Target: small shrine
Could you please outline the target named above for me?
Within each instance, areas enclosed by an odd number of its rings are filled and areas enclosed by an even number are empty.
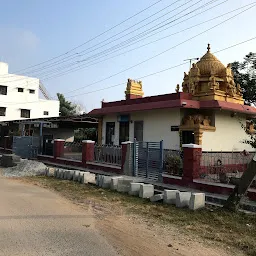
[[[128,79],[127,83],[126,92],[125,90],[126,99],[130,99],[141,98],[143,97],[144,93],[142,89],[142,81],[138,81],[130,79]]]
[[[205,55],[196,63],[193,64],[188,74],[184,71],[184,77],[182,85],[182,91],[188,93],[192,94],[194,100],[217,100],[224,101],[241,104],[244,104],[244,101],[242,97],[242,90],[240,84],[235,84],[234,79],[231,68],[231,64],[228,64],[226,68],[210,51],[210,44],[208,44],[207,51]]]

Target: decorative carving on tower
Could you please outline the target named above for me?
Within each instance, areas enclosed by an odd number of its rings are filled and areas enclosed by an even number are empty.
[[[180,131],[193,131],[194,133],[195,144],[201,145],[202,144],[202,140],[203,132],[205,131],[209,132],[213,132],[217,129],[215,127],[210,125],[211,123],[209,116],[205,116],[202,114],[192,114],[194,115],[188,114],[183,119],[179,128]]]
[[[178,92],[179,94],[180,89],[180,85],[178,83],[175,90],[177,94]]]
[[[209,84],[208,82],[209,88],[209,89],[215,91],[215,90],[219,90],[219,82],[216,81],[216,76],[215,78],[214,74],[211,74],[211,77],[209,79]]]
[[[233,72],[232,74],[231,64],[228,64],[226,68],[210,51],[210,46],[208,43],[206,54],[200,58],[200,60],[196,63],[194,63],[188,73],[184,72],[184,76],[182,86],[182,91],[193,95],[193,99],[198,100],[218,100],[231,102],[235,103],[244,104],[244,101],[242,97],[243,92],[240,85],[236,85],[234,81]]]
[[[125,90],[126,99],[130,99],[141,98],[143,97],[144,93],[142,89],[142,81],[137,81],[130,79],[128,79],[127,83],[126,92]]]

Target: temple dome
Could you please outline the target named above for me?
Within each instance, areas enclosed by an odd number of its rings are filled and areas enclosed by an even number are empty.
[[[202,55],[201,59],[197,62],[197,67],[199,68],[200,72],[201,75],[206,76],[206,75],[208,76],[212,74],[216,75],[220,74],[225,70],[225,66],[210,52],[210,46],[208,43],[207,52],[203,57]]]

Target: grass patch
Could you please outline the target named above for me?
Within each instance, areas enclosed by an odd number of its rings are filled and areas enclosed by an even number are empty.
[[[161,203],[152,204],[148,200],[144,200],[137,197],[132,197],[126,194],[123,194],[108,190],[102,189],[92,185],[83,185],[78,183],[46,177],[28,177],[23,180],[57,191],[65,197],[76,202],[85,205],[89,202],[98,206],[99,210],[109,210],[112,214],[116,214],[121,211],[127,213],[137,214],[154,223],[158,222],[159,224],[176,226],[182,231],[204,239],[209,239],[223,244],[230,247],[238,249],[251,256],[256,255],[256,215],[241,213],[231,213],[218,208],[207,208],[193,212],[187,209],[179,209],[174,206],[165,205]]]

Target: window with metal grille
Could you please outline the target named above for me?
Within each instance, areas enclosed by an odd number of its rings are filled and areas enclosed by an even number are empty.
[[[35,94],[35,90],[33,89],[29,89],[29,93],[34,94]]]
[[[0,94],[3,95],[7,95],[7,86],[4,86],[0,85]]]
[[[6,114],[6,107],[0,107],[0,116],[5,116]]]
[[[22,88],[18,88],[18,92],[23,92],[25,90]]]
[[[43,114],[44,115],[49,115],[49,112],[48,111],[44,111]]]
[[[30,118],[30,110],[25,109],[21,109],[21,117],[28,118]]]

